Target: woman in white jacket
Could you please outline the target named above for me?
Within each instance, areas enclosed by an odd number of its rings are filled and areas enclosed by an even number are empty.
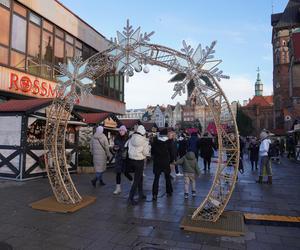
[[[130,205],[135,205],[138,203],[134,199],[135,192],[138,188],[139,200],[143,200],[147,198],[146,197],[143,192],[143,177],[144,159],[150,155],[150,147],[148,139],[145,137],[146,131],[143,125],[139,125],[136,132],[132,134],[131,138],[129,139],[128,148],[128,158],[129,156],[128,165],[134,169],[134,180],[130,192],[128,201]]]
[[[257,182],[260,183],[264,182],[263,181],[263,172],[265,167],[266,169],[266,170],[268,177],[268,183],[271,184],[272,184],[272,173],[271,168],[269,155],[268,154],[271,141],[272,140],[268,139],[268,133],[264,131],[262,131],[260,135],[261,142],[259,148],[260,166],[260,173],[259,178]]]

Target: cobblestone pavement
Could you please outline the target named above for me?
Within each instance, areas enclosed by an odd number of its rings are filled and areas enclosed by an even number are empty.
[[[126,200],[130,184],[124,177],[122,181],[122,194],[118,196],[113,195],[115,175],[110,168],[105,175],[106,186],[94,188],[89,184],[92,175],[86,174],[72,176],[81,194],[93,195],[97,197],[97,202],[73,214],[61,214],[38,211],[31,209],[28,205],[33,202],[51,195],[50,186],[46,178],[21,183],[9,181],[0,181],[0,242],[8,243],[15,249],[105,249],[142,249],[146,250],[159,249],[256,249],[254,250],[300,249],[300,228],[290,227],[251,225],[246,226],[246,235],[242,237],[228,237],[196,233],[191,233],[180,230],[179,225],[182,216],[187,212],[189,208],[198,206],[209,190],[215,168],[213,165],[210,173],[203,173],[197,181],[197,197],[184,200],[183,189],[183,178],[179,177],[173,182],[174,190],[174,197],[165,197],[164,192],[164,181],[161,177],[160,197],[156,203],[151,203],[151,190],[153,177],[150,166],[146,169],[145,190],[148,200],[135,207],[128,206]],[[300,216],[300,165],[284,159],[280,165],[273,164],[273,185],[254,183],[257,176],[257,171],[251,171],[250,167],[245,158],[245,173],[240,175],[234,193],[226,209],[249,212]],[[204,168],[199,160],[199,167]]]

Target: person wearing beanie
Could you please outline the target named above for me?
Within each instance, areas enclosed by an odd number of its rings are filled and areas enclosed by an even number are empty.
[[[96,129],[96,133],[93,135],[90,146],[93,157],[93,163],[96,173],[95,177],[90,181],[95,188],[96,186],[97,181],[99,181],[100,185],[105,185],[105,184],[102,177],[103,173],[106,169],[107,159],[111,157],[111,153],[110,153],[108,140],[104,133],[103,132],[104,128],[102,126],[98,126]]]
[[[152,192],[153,197],[152,200],[156,202],[159,189],[159,181],[161,173],[164,173],[166,184],[166,192],[168,196],[172,196],[173,188],[172,189],[171,176],[170,177],[171,170],[170,165],[172,157],[172,150],[170,142],[168,137],[168,133],[167,129],[163,129],[159,134],[159,136],[153,141],[152,148],[151,152],[153,157],[153,167],[154,179],[153,183]]]
[[[150,147],[148,139],[145,137],[146,131],[143,125],[139,125],[136,130],[132,135],[128,142],[128,169],[134,169],[134,180],[129,194],[128,203],[131,205],[136,205],[138,202],[133,199],[138,190],[139,200],[145,200],[146,198],[143,191],[143,179],[144,159],[148,156],[150,156],[150,151],[151,147]]]
[[[264,169],[265,169],[268,176],[268,183],[271,184],[272,184],[272,173],[271,169],[269,156],[268,154],[271,141],[269,138],[269,134],[265,131],[263,130],[260,135],[261,142],[259,148],[260,165],[259,178],[257,182],[261,184],[263,181],[263,177]]]
[[[119,133],[116,137],[114,141],[114,145],[113,150],[115,153],[115,162],[116,182],[116,188],[113,194],[117,195],[121,193],[121,173],[125,173],[123,174],[132,182],[133,178],[127,170],[126,166],[127,158],[127,142],[128,138],[127,134],[127,130],[126,126],[122,125],[119,129]]]

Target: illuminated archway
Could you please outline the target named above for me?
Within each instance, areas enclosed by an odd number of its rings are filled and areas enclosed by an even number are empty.
[[[210,190],[205,199],[193,213],[192,219],[201,220],[216,221],[224,210],[230,198],[234,188],[238,171],[239,157],[239,145],[237,125],[229,103],[223,91],[217,82],[224,78],[228,78],[216,67],[223,61],[214,59],[216,40],[210,46],[203,49],[200,44],[195,50],[183,40],[183,48],[179,51],[164,46],[149,43],[150,38],[155,32],[140,34],[140,28],[133,30],[128,21],[122,33],[118,31],[117,38],[111,40],[111,46],[105,51],[99,52],[84,62],[78,57],[64,65],[60,66],[61,77],[58,78],[58,88],[59,96],[54,100],[48,115],[45,136],[45,148],[47,156],[46,167],[50,183],[57,201],[61,203],[74,204],[82,200],[74,185],[67,168],[65,149],[65,142],[66,126],[75,102],[80,100],[81,96],[89,94],[94,83],[94,79],[115,69],[124,73],[126,80],[136,72],[149,72],[147,65],[155,65],[168,69],[171,73],[180,75],[178,82],[174,86],[173,98],[185,92],[186,85],[193,80],[195,87],[190,97],[208,106],[212,112],[218,135],[218,162],[214,180]],[[224,123],[233,125],[229,130],[222,127]]]

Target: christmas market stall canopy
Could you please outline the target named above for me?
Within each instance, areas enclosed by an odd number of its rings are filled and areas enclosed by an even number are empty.
[[[11,100],[0,104],[0,178],[5,178],[17,180],[24,180],[38,177],[46,175],[45,165],[44,150],[43,148],[44,140],[46,118],[49,107],[52,103],[52,99],[30,99],[28,100]],[[71,118],[68,123],[66,138],[66,148],[69,170],[72,171],[76,170],[77,163],[78,143],[78,134],[77,127],[87,125],[81,121],[82,119],[77,113],[72,112]]]
[[[120,119],[120,123],[123,125],[125,125],[128,130],[133,130],[135,126],[142,125],[144,126],[147,132],[151,132],[152,131],[154,127],[156,127],[155,123],[151,122],[142,122],[138,119]]]

